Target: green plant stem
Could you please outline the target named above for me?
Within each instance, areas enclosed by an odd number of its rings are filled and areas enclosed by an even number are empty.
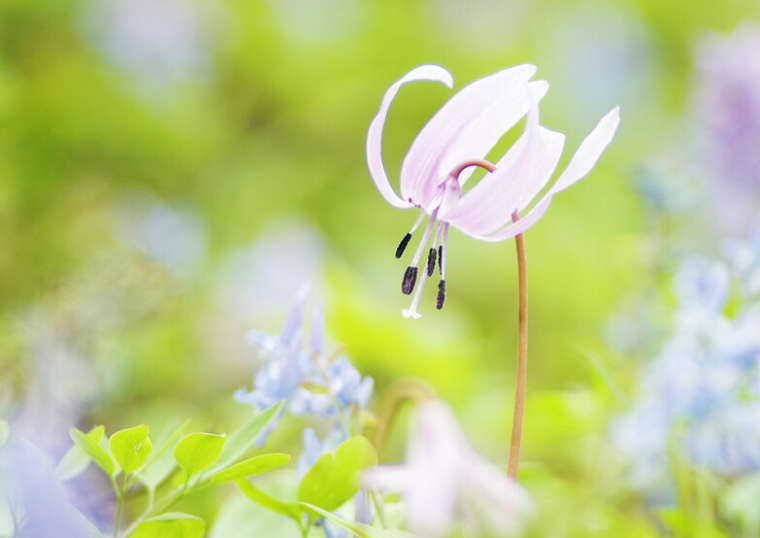
[[[380,410],[378,414],[377,423],[373,437],[373,443],[379,455],[383,447],[391,424],[405,402],[410,401],[416,402],[436,396],[434,391],[425,381],[415,378],[402,378],[391,384],[386,390],[383,400],[380,405]]]
[[[378,498],[375,490],[370,490],[369,493],[373,503],[380,523],[382,528],[387,528],[385,519],[384,508],[382,504]]]
[[[523,234],[519,234],[515,237],[518,269],[519,302],[518,313],[518,343],[517,366],[514,408],[508,467],[508,475],[517,481],[519,463],[527,379],[528,329],[528,293],[527,270],[527,259]],[[512,216],[513,223],[520,219],[516,211]]]
[[[126,488],[126,477],[122,474],[121,482],[121,486],[117,496],[118,497],[117,504],[117,510],[115,518],[114,530],[113,534],[113,538],[118,538],[119,534],[122,511],[123,507]]]

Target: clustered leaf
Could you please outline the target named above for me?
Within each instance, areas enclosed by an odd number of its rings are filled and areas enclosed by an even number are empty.
[[[297,503],[287,505],[257,490],[244,479],[287,464],[291,458],[288,454],[262,454],[238,461],[255,443],[261,433],[282,408],[280,403],[261,412],[229,437],[212,433],[194,432],[179,438],[186,424],[166,428],[159,436],[156,451],[149,435],[149,427],[144,424],[121,430],[107,438],[103,426],[96,426],[86,433],[74,428],[69,431],[74,444],[58,464],[55,474],[63,481],[79,475],[92,460],[109,476],[120,503],[124,494],[138,479],[148,491],[149,508],[127,531],[128,538],[203,538],[205,531],[205,521],[194,516],[180,513],[160,513],[188,493],[212,485],[236,481],[246,495],[274,511],[296,519],[300,527],[302,510]],[[181,468],[172,481],[175,487],[157,507],[152,506],[156,488],[170,475],[177,465]],[[7,435],[7,424],[0,419],[0,446]],[[122,473],[121,486],[117,485],[116,476]],[[190,483],[190,479],[197,475],[198,479]]]
[[[152,444],[148,434],[148,426],[143,424],[114,433],[111,437],[109,445],[111,454],[121,469],[124,474],[132,473],[142,467],[152,451]]]
[[[174,458],[186,474],[186,480],[188,480],[202,470],[207,468],[214,464],[221,455],[225,442],[225,436],[209,433],[198,432],[189,434],[182,438],[176,446],[174,450]]]
[[[108,475],[112,477],[116,474],[117,470],[115,462],[103,446],[104,436],[104,426],[97,426],[86,434],[75,428],[71,428],[70,432],[70,436],[76,445],[84,452]]]
[[[217,484],[238,480],[262,473],[287,464],[291,458],[288,454],[273,453],[252,457],[218,472],[213,476],[212,481]]]
[[[335,510],[341,506],[358,492],[360,473],[367,468],[377,464],[377,457],[375,449],[365,437],[356,436],[339,445],[334,454],[323,454],[301,480],[298,490],[298,498],[300,502],[311,504],[329,511]]]

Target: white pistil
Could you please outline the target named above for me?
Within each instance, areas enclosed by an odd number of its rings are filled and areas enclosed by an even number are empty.
[[[433,211],[433,212],[424,232],[420,242],[416,250],[412,260],[409,266],[417,266],[422,252],[428,241],[430,236],[431,231],[433,227],[437,222],[436,218],[437,216],[437,209]]]
[[[418,319],[422,316],[416,311],[419,303],[423,287],[428,277],[427,270],[422,271],[421,279],[417,286],[410,307],[402,310],[402,316],[406,318]],[[421,242],[415,254],[412,264],[414,267],[418,263],[422,250],[426,246],[433,226],[437,228],[435,237],[438,238],[438,223],[436,219],[436,211],[434,211],[430,221],[426,229]]]

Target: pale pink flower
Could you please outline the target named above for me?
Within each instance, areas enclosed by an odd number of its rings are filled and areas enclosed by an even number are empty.
[[[457,527],[472,536],[486,531],[507,534],[518,530],[522,522],[533,510],[533,504],[522,488],[497,467],[484,459],[471,448],[461,431],[454,415],[447,405],[437,399],[421,402],[414,417],[404,465],[384,465],[368,470],[363,477],[364,485],[382,490],[401,492],[406,511],[406,519],[411,532],[426,538],[446,536]]]
[[[503,241],[523,232],[537,222],[545,213],[554,194],[570,186],[589,172],[613,137],[619,123],[619,108],[615,108],[603,117],[581,144],[565,170],[537,202],[517,222],[510,222],[514,216],[525,210],[551,179],[563,149],[565,136],[539,125],[538,103],[548,90],[548,83],[542,80],[530,81],[536,70],[536,66],[525,64],[502,70],[473,82],[455,94],[431,119],[417,135],[403,161],[400,174],[400,197],[391,186],[382,161],[382,132],[390,104],[403,84],[414,81],[435,81],[452,88],[454,80],[448,71],[438,65],[422,65],[411,70],[386,91],[377,114],[370,124],[366,144],[368,168],[378,190],[388,203],[400,209],[417,207],[421,214],[397,248],[396,257],[400,258],[412,235],[427,214],[431,217],[404,277],[401,291],[410,295],[415,287],[419,262],[424,248],[433,236],[421,282],[409,308],[402,311],[405,317],[418,318],[417,307],[424,282],[434,271],[437,257],[440,275],[437,309],[442,308],[445,297],[446,234],[450,225],[476,239],[487,241]],[[495,170],[462,195],[462,187],[471,174],[473,166],[484,166],[479,160],[484,158],[500,138],[527,114],[525,132],[495,165]]]

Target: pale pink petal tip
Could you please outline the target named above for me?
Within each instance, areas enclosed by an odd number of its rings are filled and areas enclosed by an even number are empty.
[[[401,87],[408,82],[419,81],[430,81],[442,83],[451,89],[453,85],[453,78],[449,72],[441,66],[433,65],[422,65],[411,70],[389,87],[384,94],[378,113],[373,119],[369,126],[366,143],[366,152],[367,162],[370,174],[379,192],[388,203],[397,208],[407,208],[411,206],[409,202],[400,198],[390,184],[382,159],[382,133],[389,108],[391,103]]]
[[[619,107],[615,107],[603,117],[582,142],[565,170],[556,181],[551,190],[555,193],[565,189],[579,180],[589,173],[613,138],[620,122],[620,112]]]

